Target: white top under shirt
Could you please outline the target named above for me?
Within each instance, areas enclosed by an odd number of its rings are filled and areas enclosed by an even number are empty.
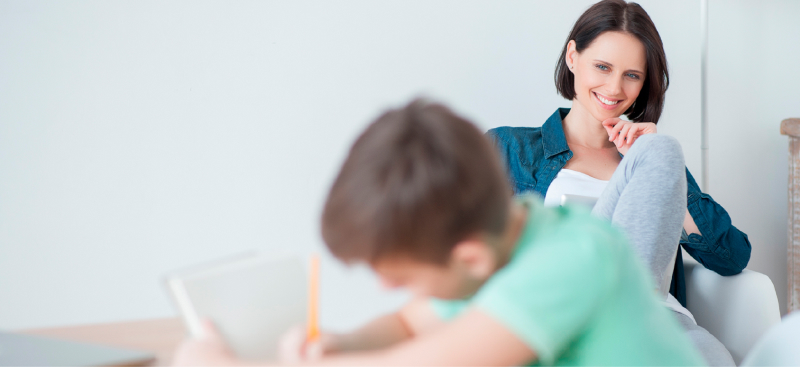
[[[566,194],[586,196],[598,198],[606,187],[609,181],[601,180],[577,171],[562,168],[550,185],[546,193],[544,200],[544,205],[550,207],[561,205],[562,195]],[[675,312],[682,314],[690,318],[696,325],[696,322],[692,314],[675,299],[673,295],[668,293],[667,298],[663,303],[669,308]]]

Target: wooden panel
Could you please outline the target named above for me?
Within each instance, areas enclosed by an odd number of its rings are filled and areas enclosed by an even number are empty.
[[[781,134],[789,135],[788,180],[788,217],[787,270],[788,282],[787,313],[800,308],[800,119],[793,118],[781,121]]]
[[[782,121],[780,130],[782,135],[787,135],[800,138],[800,118],[790,118]]]

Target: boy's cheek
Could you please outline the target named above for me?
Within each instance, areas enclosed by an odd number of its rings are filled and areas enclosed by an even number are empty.
[[[395,280],[393,280],[384,276],[382,276],[379,272],[378,276],[380,285],[383,289],[388,290],[396,290],[403,287],[401,283]]]
[[[419,298],[436,297],[436,293],[429,284],[424,284],[424,282],[406,282],[402,283],[398,282],[381,282],[385,289],[390,290],[402,290],[406,291],[410,293],[414,296]]]

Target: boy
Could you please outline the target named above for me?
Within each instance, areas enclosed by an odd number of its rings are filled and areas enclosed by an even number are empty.
[[[538,198],[528,196],[512,199],[507,179],[492,145],[474,125],[442,106],[416,99],[403,108],[384,113],[357,139],[330,191],[322,216],[322,235],[331,252],[344,262],[367,262],[386,286],[407,288],[417,298],[395,314],[384,316],[345,336],[324,334],[312,345],[304,345],[302,332],[287,337],[283,346],[284,362],[323,365],[528,365],[700,365],[704,363],[668,312],[655,298],[653,282],[621,235],[607,223],[578,208],[545,209]],[[207,338],[184,343],[177,352],[176,363],[230,365],[245,362],[234,360],[212,329]]]

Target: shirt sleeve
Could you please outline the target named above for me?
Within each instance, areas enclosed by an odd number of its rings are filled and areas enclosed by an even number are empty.
[[[430,305],[437,316],[444,321],[449,321],[460,315],[469,305],[469,301],[465,300],[445,300],[433,298],[430,301]]]
[[[596,246],[597,236],[614,241],[608,234],[582,230],[582,235],[571,238],[572,243],[553,241],[522,254],[493,277],[475,297],[474,304],[507,327],[537,353],[542,364],[552,364],[574,339],[582,334],[610,293],[610,289],[617,281],[616,261],[608,247]]]
[[[680,243],[689,254],[705,267],[723,276],[739,274],[747,265],[751,254],[751,245],[747,235],[732,225],[731,219],[726,210],[708,195],[702,192],[687,168],[686,172],[688,187],[687,201],[689,213],[702,234],[693,233],[681,239]]]

